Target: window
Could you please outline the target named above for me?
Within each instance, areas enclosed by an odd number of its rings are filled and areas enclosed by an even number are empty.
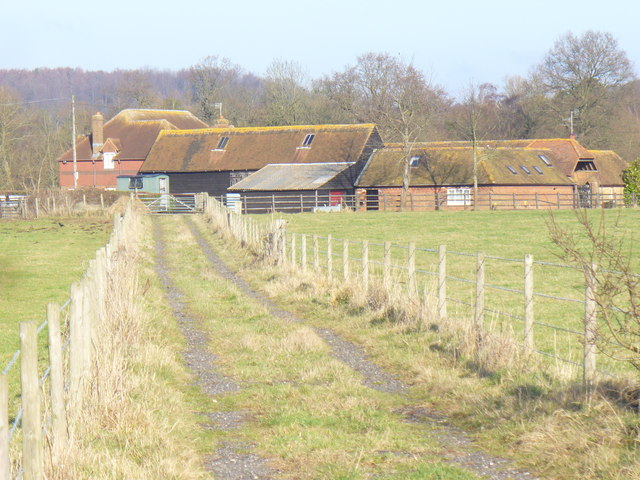
[[[461,188],[447,188],[447,205],[452,206],[466,206],[471,204],[470,199],[471,193],[471,189],[467,187]]]
[[[579,160],[576,166],[575,171],[595,171],[597,170],[595,164],[592,160]]]
[[[522,165],[520,165],[520,168],[526,173],[530,175],[531,173],[531,172],[526,166]]]
[[[143,181],[141,177],[130,177],[129,189],[142,189],[143,187]]]
[[[545,164],[546,165],[550,167],[552,165],[550,161],[545,155],[541,154],[540,153],[539,157]]]
[[[215,150],[224,150],[229,140],[229,137],[225,136],[224,136],[222,137],[221,137]]]
[[[517,171],[511,166],[507,166],[507,168],[513,175],[517,175]]]
[[[541,175],[543,175],[543,172],[539,167],[534,165],[533,167],[536,172]]]
[[[410,166],[412,167],[416,167],[419,165],[421,158],[420,156],[412,156],[410,160]]]
[[[105,170],[110,169],[114,169],[114,160],[113,160],[116,153],[114,152],[105,152],[103,155],[103,165]]]
[[[303,143],[302,144],[302,148],[310,148],[311,144],[313,141],[315,137],[315,134],[307,134],[304,139]]]

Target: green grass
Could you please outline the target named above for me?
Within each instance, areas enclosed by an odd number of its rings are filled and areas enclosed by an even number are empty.
[[[581,332],[584,307],[580,302],[584,300],[584,276],[580,270],[547,265],[541,263],[562,264],[559,248],[552,243],[547,226],[552,218],[569,231],[580,233],[580,228],[574,211],[462,211],[457,212],[376,212],[284,215],[291,233],[320,236],[320,265],[326,270],[326,236],[331,233],[333,240],[334,273],[342,276],[342,241],[349,240],[350,271],[356,275],[360,270],[361,240],[369,239],[370,272],[380,277],[384,241],[393,242],[392,263],[401,267],[393,269],[394,283],[406,287],[408,246],[411,241],[417,245],[416,262],[419,292],[434,292],[438,257],[436,250],[439,245],[447,245],[447,275],[466,281],[450,279],[448,283],[449,312],[460,317],[471,317],[475,295],[475,284],[476,254],[481,251],[491,258],[485,260],[485,280],[488,285],[498,287],[485,289],[485,304],[488,310],[484,322],[500,330],[512,330],[518,339],[523,337],[523,321],[517,318],[523,316],[523,294],[499,289],[523,291],[524,255],[531,254],[537,263],[534,267],[534,289],[536,293],[570,300],[558,300],[536,296],[534,307],[537,324],[534,330],[537,349],[579,363],[581,355],[581,336],[573,332]],[[637,240],[637,226],[640,222],[640,209],[604,211],[608,233],[624,239],[634,269],[640,273],[640,246]],[[603,357],[600,367],[606,370],[621,368],[621,364]],[[307,237],[307,261],[310,266],[313,261],[313,238]],[[593,222],[598,224],[602,210],[588,212]],[[301,241],[299,234],[296,239],[297,257],[299,262]],[[571,332],[550,328],[545,325],[558,326]],[[271,220],[270,216],[256,217],[261,221]],[[576,241],[585,243],[579,234]]]
[[[387,478],[469,480],[476,477],[458,468],[440,463],[438,456],[440,447],[423,427],[403,421],[398,412],[407,400],[401,396],[384,394],[364,387],[358,374],[333,358],[326,344],[308,327],[270,316],[265,308],[246,298],[234,285],[219,278],[182,224],[174,217],[160,219],[166,232],[171,231],[173,240],[167,247],[176,285],[186,296],[185,301],[190,311],[210,333],[210,349],[217,357],[218,368],[241,385],[240,392],[217,396],[214,408],[223,411],[243,411],[248,420],[239,430],[232,432],[214,432],[218,444],[239,437],[244,443],[257,445],[257,452],[275,462],[275,467],[284,472],[284,478],[313,478],[342,479]],[[228,248],[224,241],[207,233],[208,239],[229,264],[250,268],[252,259],[242,252]],[[202,232],[208,227],[200,222]]]

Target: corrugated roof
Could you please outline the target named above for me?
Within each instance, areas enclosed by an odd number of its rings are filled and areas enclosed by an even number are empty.
[[[382,144],[375,125],[370,124],[358,125],[326,125],[248,128],[212,128],[196,130],[162,132],[143,165],[140,171],[149,172],[155,171],[182,172],[248,170],[258,170],[268,164],[285,163],[321,163],[354,162],[361,157],[366,146],[371,143],[378,146]],[[315,136],[309,147],[303,147],[304,138],[311,133]],[[224,136],[228,140],[223,149],[217,148]]]
[[[104,140],[118,146],[118,159],[134,159],[143,160],[147,155],[160,132],[169,129],[198,129],[208,126],[188,111],[140,109],[128,109],[122,111],[104,124]],[[76,147],[78,160],[90,160],[93,156],[91,141],[91,135],[84,135],[77,140]],[[58,158],[58,161],[72,161],[72,150],[70,149]]]
[[[258,171],[250,175],[229,188],[229,191],[280,191],[303,190],[317,190],[350,168],[355,163],[347,163],[294,164],[275,164],[267,165]],[[344,187],[351,188],[352,184]]]
[[[557,167],[558,161],[553,151],[546,149],[518,148],[489,148],[483,147],[478,149],[478,184],[506,184],[557,185],[572,184],[571,180]],[[413,148],[411,155],[419,158],[418,165],[410,168],[410,185],[415,186],[442,185],[468,185],[473,183],[473,151],[471,147],[460,144],[453,146],[424,147],[425,143]],[[374,153],[357,182],[359,187],[390,186],[402,186],[403,162],[404,154],[401,147],[388,146]],[[543,155],[551,162],[549,167],[539,155]]]

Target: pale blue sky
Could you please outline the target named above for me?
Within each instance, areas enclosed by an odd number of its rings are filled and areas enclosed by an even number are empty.
[[[537,0],[525,3],[512,0],[385,0],[352,1],[250,0],[175,0],[171,2],[144,0],[113,0],[98,2],[87,0],[0,0],[0,68],[79,67],[89,70],[108,70],[144,67],[175,70],[188,67],[209,55],[221,55],[251,72],[262,74],[274,59],[294,60],[303,65],[311,77],[319,77],[354,63],[358,55],[371,51],[398,54],[406,61],[411,61],[454,96],[470,83],[492,82],[500,86],[508,75],[526,75],[562,35],[570,31],[577,35],[589,29],[611,32],[628,55],[638,73],[640,66],[640,44],[637,25],[640,6],[636,0],[582,1],[563,1]]]

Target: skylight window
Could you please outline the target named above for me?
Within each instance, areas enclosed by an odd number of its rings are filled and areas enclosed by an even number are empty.
[[[224,150],[229,140],[229,138],[228,136],[225,136],[221,137],[217,146],[215,150]]]
[[[545,164],[546,165],[550,167],[552,165],[550,161],[545,155],[541,154],[540,153],[539,157]]]
[[[526,166],[522,165],[520,165],[520,167],[523,171],[529,175],[531,174],[531,172]]]
[[[517,171],[511,166],[507,166],[508,169],[512,174],[517,175]]]
[[[421,157],[419,156],[412,156],[410,160],[410,166],[413,167],[418,167]]]
[[[543,172],[539,167],[534,165],[533,167],[536,172],[541,175],[543,175]]]
[[[302,147],[306,147],[309,148],[315,137],[315,134],[307,134],[302,144]]]

